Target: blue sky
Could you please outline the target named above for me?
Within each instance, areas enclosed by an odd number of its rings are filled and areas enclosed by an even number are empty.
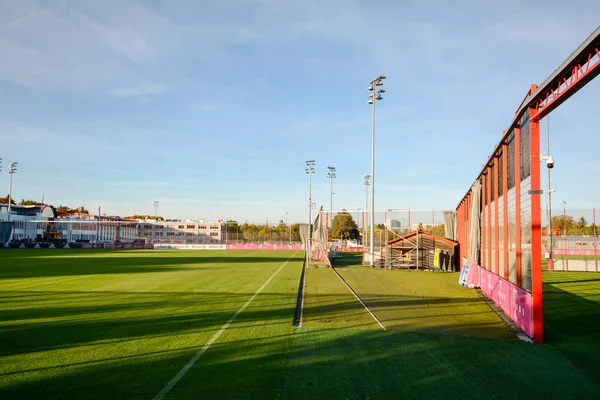
[[[454,209],[472,183],[532,83],[540,83],[599,25],[600,2],[581,0],[567,5],[562,1],[401,1],[303,0],[60,1],[0,0],[0,155],[3,159],[0,187],[8,188],[7,162],[17,160],[20,167],[12,185],[14,198],[38,198],[43,194],[47,203],[87,207],[115,215],[153,213],[153,200],[160,201],[159,214],[167,217],[275,221],[288,216],[290,223],[307,219],[308,177],[304,174],[305,160],[316,159],[313,200],[329,208],[328,164],[336,167],[334,208],[364,208],[365,190],[362,177],[370,171],[371,110],[366,101],[368,81],[382,73],[387,76],[384,100],[377,103],[376,138],[376,208]],[[551,139],[556,165],[552,173],[556,201],[568,200],[571,207],[600,207],[597,111],[600,82],[597,78],[551,115]]]

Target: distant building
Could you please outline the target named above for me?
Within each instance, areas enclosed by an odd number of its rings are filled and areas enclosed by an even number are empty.
[[[43,234],[43,227],[38,227],[37,221],[48,221],[56,216],[55,211],[51,206],[45,205],[30,205],[26,206],[16,205],[11,205],[10,212],[10,221],[13,227],[12,232],[12,240],[35,240],[36,237]],[[8,204],[0,204],[0,221],[8,221]]]
[[[135,219],[83,213],[74,213],[58,216],[52,206],[44,205],[26,206],[12,205],[10,222],[8,222],[8,204],[0,204],[0,221],[3,225],[0,243],[23,241],[51,242],[62,241],[69,243],[130,243],[134,242],[196,244],[221,242],[225,241],[226,224],[221,220],[214,222],[207,222],[203,220],[174,220],[158,221],[147,219]]]
[[[207,222],[203,220],[195,220],[188,219],[184,220],[172,220],[160,221],[148,220],[140,221],[140,238],[144,238],[149,243],[176,243],[185,244],[208,243],[221,242],[225,240],[225,236],[226,224],[221,220],[214,222]]]

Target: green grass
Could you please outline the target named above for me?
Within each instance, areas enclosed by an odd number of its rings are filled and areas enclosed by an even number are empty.
[[[415,331],[435,333],[460,334],[470,336],[510,339],[515,337],[511,330],[481,298],[475,291],[458,285],[458,273],[441,273],[425,271],[406,271],[382,270],[360,267],[337,268],[337,270],[346,282],[352,287],[389,330]]]
[[[292,327],[303,254],[298,253],[208,349],[165,399],[390,399],[433,399],[596,398],[600,392],[600,371],[596,365],[600,352],[600,341],[595,329],[600,323],[600,274],[544,272],[544,296],[547,345],[533,345],[512,339],[505,327],[473,291],[458,286],[456,274],[423,272],[385,271],[356,266],[352,255],[335,261],[341,275],[365,300],[391,330],[382,331],[330,268],[308,268],[303,328]],[[175,251],[13,250],[0,251],[0,399],[152,399],[281,265],[292,256],[293,252]]]
[[[157,251],[100,251],[18,250],[1,252],[0,284],[0,398],[36,399],[45,398],[128,399],[133,398],[152,399],[191,358],[294,252],[219,252]],[[199,396],[233,398],[243,393],[261,393],[255,397],[275,398],[281,391],[295,305],[303,255],[298,252],[295,257],[236,320],[178,384],[168,398],[195,398]]]
[[[545,337],[546,342],[557,349],[582,370],[586,372],[600,385],[600,335],[599,331],[600,323],[600,274],[587,272],[545,272],[543,274],[544,317]]]

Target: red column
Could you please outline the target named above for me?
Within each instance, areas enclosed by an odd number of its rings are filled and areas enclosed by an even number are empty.
[[[509,271],[508,267],[509,265],[508,261],[509,255],[509,221],[508,214],[509,216],[508,207],[508,147],[506,142],[502,143],[503,150],[502,154],[503,160],[503,183],[502,181],[503,189],[503,196],[504,212],[503,216],[504,226],[504,277],[507,281],[509,278]]]
[[[488,206],[487,213],[487,252],[487,269],[493,273],[493,265],[492,258],[493,260],[492,238],[493,234],[492,221],[492,182],[493,167],[491,165],[487,170],[488,175],[486,175],[487,187],[487,200],[488,198],[487,205]]]
[[[499,201],[499,194],[498,190],[499,180],[499,172],[498,157],[496,157],[493,170],[494,174],[494,185],[493,190],[495,195],[494,218],[494,233],[494,243],[495,255],[494,253],[495,261],[494,263],[495,267],[495,273],[499,275],[500,274],[499,257],[500,252],[499,245],[499,221],[498,217],[499,215],[498,211]]]
[[[520,174],[521,164],[520,159],[521,155],[520,142],[521,137],[520,132],[520,126],[518,125],[514,128],[515,136],[514,138],[515,142],[515,184],[515,252],[516,258],[515,262],[516,274],[516,282],[517,286],[521,287],[521,214],[520,216],[521,208],[520,204],[521,190],[520,186],[521,182]]]
[[[487,203],[487,179],[485,174],[482,175],[481,184],[482,188],[481,192],[481,246],[480,253],[481,253],[480,260],[480,265],[487,269],[487,219],[487,214],[484,210]]]
[[[543,343],[543,328],[542,275],[541,211],[540,188],[541,190],[540,176],[540,134],[539,123],[537,119],[531,119],[530,124],[530,170],[531,194],[530,198],[531,202],[531,240],[532,284],[534,335],[534,341],[537,343]],[[533,108],[530,112],[535,112]]]

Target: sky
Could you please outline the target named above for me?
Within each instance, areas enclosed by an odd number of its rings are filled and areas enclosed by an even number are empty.
[[[541,83],[599,26],[600,4],[597,0],[563,1],[484,1],[226,0],[122,1],[0,0],[0,155],[3,159],[0,186],[9,189],[8,162],[17,161],[20,167],[13,177],[13,199],[43,199],[49,204],[101,210],[108,215],[154,214],[153,201],[159,201],[158,214],[170,218],[230,219],[253,222],[275,221],[304,222],[308,219],[309,176],[305,174],[305,160],[316,160],[311,196],[318,207],[330,208],[330,181],[326,176],[327,165],[337,169],[333,185],[333,210],[365,208],[364,176],[371,170],[371,107],[367,104],[369,80],[385,74],[384,99],[376,103],[375,138],[375,209],[454,210],[481,170],[532,83]],[[595,79],[550,115],[551,153],[557,161],[551,175],[555,199],[574,208],[600,207],[598,111],[600,79]]]

